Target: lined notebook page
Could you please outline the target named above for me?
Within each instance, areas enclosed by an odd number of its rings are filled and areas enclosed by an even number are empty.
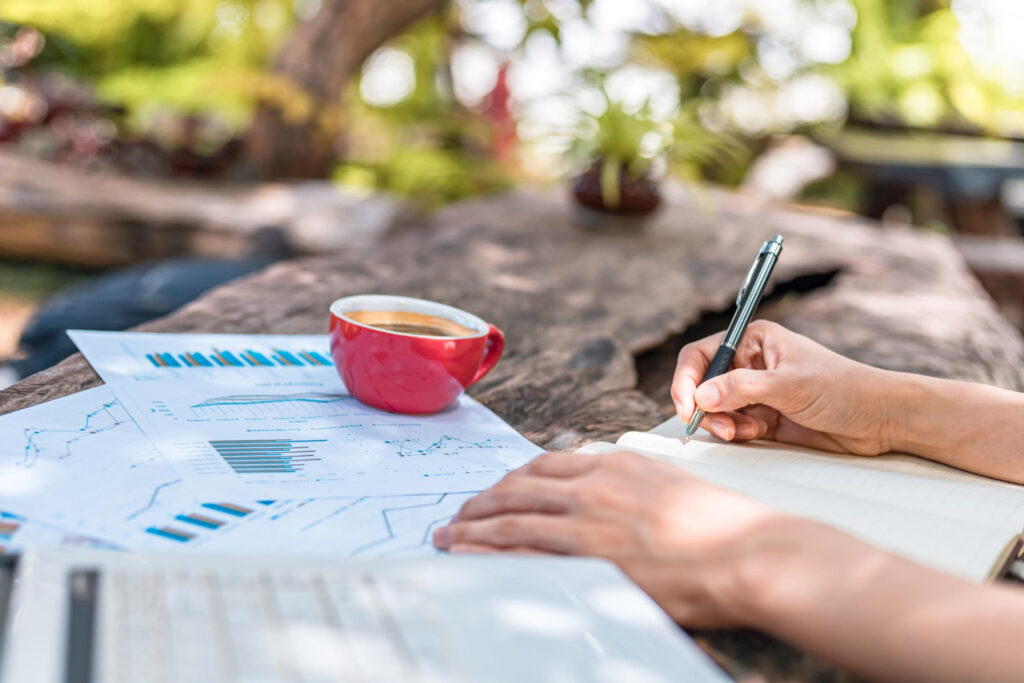
[[[1024,487],[968,472],[926,459],[906,454],[890,454],[868,458],[864,457],[827,454],[828,456],[845,461],[852,465],[869,469],[874,469],[945,480],[1007,488],[1024,492]],[[685,433],[686,425],[677,418],[671,418],[646,433],[673,438],[681,438]],[[794,446],[775,444],[784,449],[822,455],[820,452]],[[713,439],[707,431],[699,429],[695,438],[705,437],[709,440]]]
[[[705,434],[698,434],[685,445],[675,438],[644,432],[629,432],[619,440],[619,444],[638,450],[740,470],[747,473],[859,498],[994,526],[1013,528],[1017,534],[1024,530],[1024,487],[975,476],[957,477],[917,475],[910,470],[872,467],[873,458],[829,454],[770,442],[739,444],[726,443]],[[911,460],[925,462],[911,456],[902,456]],[[932,471],[926,464],[919,469]],[[943,470],[959,471],[939,466]]]
[[[628,449],[669,461],[717,485],[748,495],[782,511],[819,521],[843,530],[868,542],[921,563],[978,582],[986,579],[1015,534],[1011,528],[949,517],[765,477],[729,467],[687,460],[633,447],[620,440],[619,444],[595,443],[584,447],[581,452],[597,453]]]

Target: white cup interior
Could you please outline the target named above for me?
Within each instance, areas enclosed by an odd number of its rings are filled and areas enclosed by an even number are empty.
[[[331,314],[343,318],[350,323],[364,327],[371,327],[352,319],[345,314],[357,311],[399,311],[444,317],[474,331],[474,334],[454,338],[472,338],[488,334],[489,325],[480,318],[461,309],[431,301],[407,297],[387,295],[358,295],[335,300],[330,307]],[[406,336],[418,336],[387,330],[383,330],[388,333]]]

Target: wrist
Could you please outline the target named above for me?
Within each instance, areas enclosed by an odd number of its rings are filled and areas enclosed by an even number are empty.
[[[820,605],[827,604],[834,595],[836,582],[842,583],[850,572],[873,572],[890,558],[888,554],[835,529],[813,521],[779,513],[753,534],[745,553],[741,556],[733,569],[729,601],[735,620],[749,627],[777,633],[787,631],[793,621],[809,618]]]
[[[872,368],[872,375],[869,379],[870,385],[876,394],[868,399],[878,408],[879,439],[881,446],[880,453],[896,451],[904,452],[908,437],[908,414],[912,412],[914,404],[920,400],[916,388],[911,386],[905,373]]]
[[[943,380],[907,373],[889,371],[887,375],[886,390],[888,398],[886,411],[889,415],[888,436],[890,450],[927,457],[931,457],[937,448],[950,447],[951,436],[946,428],[952,417],[946,405],[949,395],[956,392],[944,391],[935,384]]]

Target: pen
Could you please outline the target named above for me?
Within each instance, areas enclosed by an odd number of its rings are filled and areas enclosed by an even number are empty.
[[[736,349],[762,297],[766,285],[782,250],[783,236],[776,235],[769,240],[763,243],[741,287],[736,300],[736,310],[721,345],[718,349],[701,383],[728,372],[731,366]],[[696,408],[695,412],[687,426],[684,443],[690,439],[697,429],[705,414],[700,408]]]

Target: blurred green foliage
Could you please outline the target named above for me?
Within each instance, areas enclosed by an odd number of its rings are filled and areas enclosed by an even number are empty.
[[[126,106],[136,123],[157,109],[215,115],[242,129],[247,123],[259,91],[259,77],[265,73],[267,62],[295,23],[293,3],[287,0],[4,0],[0,18],[9,23],[32,25],[44,33],[48,44],[33,65],[40,68],[54,67],[92,84],[105,100]]]
[[[453,97],[447,63],[453,37],[451,24],[444,15],[436,14],[420,21],[413,28],[390,42],[388,46],[403,51],[411,57],[414,70],[412,91],[399,102],[385,106],[372,105],[359,96],[361,78],[351,85],[347,98],[346,116],[349,126],[349,144],[346,156],[335,169],[334,178],[345,184],[383,190],[418,200],[430,209],[449,202],[509,188],[510,178],[488,153],[491,131],[480,116],[461,107]]]
[[[61,265],[54,265],[12,260],[0,260],[0,297],[26,301],[39,301],[64,288],[82,283],[94,275],[94,271]]]
[[[246,127],[258,101],[269,100],[300,114],[303,100],[269,70],[270,59],[303,14],[320,0],[1,0],[0,19],[10,25],[31,24],[46,34],[46,48],[32,66],[59,69],[91,85],[104,100],[126,106],[130,127],[140,131],[161,112],[215,116],[236,134]],[[388,44],[413,59],[413,88],[401,101],[378,106],[362,100],[358,81],[348,90],[343,107],[347,135],[345,155],[334,175],[341,180],[414,196],[430,206],[503,187],[523,174],[516,164],[495,154],[493,121],[455,100],[449,62],[456,45],[481,39],[469,34],[460,16],[467,3],[449,2],[443,11],[420,22]],[[974,64],[960,43],[957,21],[948,0],[848,0],[856,13],[849,58],[838,64],[802,63],[789,78],[813,73],[826,76],[842,89],[850,116],[861,121],[994,132],[1024,129],[1024,102]],[[661,118],[608,101],[605,110],[581,121],[570,149],[577,158],[611,156],[629,165],[661,155],[672,172],[686,176],[708,175],[722,160],[736,158],[737,144],[722,144],[726,129],[708,135],[708,120],[697,107],[718,102],[733,87],[780,90],[787,84],[769,79],[760,62],[759,44],[766,39],[767,26],[748,17],[735,32],[713,36],[666,19],[651,33],[637,32],[632,37],[627,61],[668,71],[679,83],[681,102],[677,112]],[[538,32],[563,40],[562,17],[575,14],[585,20],[591,1],[549,3],[544,0],[519,0],[525,28],[519,46],[498,53],[500,58],[515,57]],[[841,112],[837,120],[796,124],[759,133],[763,136],[843,124]],[[741,170],[714,176],[738,181]],[[750,151],[761,149],[764,142],[748,139]],[[851,195],[844,186],[835,195]]]
[[[948,2],[914,0],[903,2],[880,0],[852,0],[857,12],[857,22],[852,31],[852,55],[846,62],[829,70],[846,91],[852,113],[856,118],[923,127],[945,127],[995,133],[1017,126],[1024,130],[1024,97],[1011,95],[1001,83],[978,67],[964,49],[959,37],[959,24]]]

